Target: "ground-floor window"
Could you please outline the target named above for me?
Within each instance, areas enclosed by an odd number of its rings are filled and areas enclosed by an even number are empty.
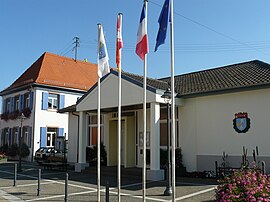
[[[40,145],[41,147],[50,146],[56,146],[57,137],[60,136],[64,136],[64,128],[48,127],[40,127]],[[31,144],[31,140],[28,139],[29,144]],[[28,130],[28,135],[30,131],[31,133],[31,130]],[[26,132],[25,134],[27,134]],[[30,135],[31,137],[31,134]]]
[[[28,139],[31,138],[29,136],[28,127],[23,127],[22,139],[22,143],[28,145],[29,147],[28,143],[29,143]]]
[[[45,146],[55,146],[56,139],[57,135],[57,128],[47,128],[47,145]]]
[[[162,107],[160,110],[160,144],[161,148],[162,148],[166,149],[168,137],[167,119],[167,107]],[[179,136],[179,120],[178,111],[178,107],[176,107],[175,120],[175,137],[176,147],[179,147],[179,142],[178,144]],[[171,123],[169,129],[170,135],[171,133]],[[172,122],[171,121],[169,117],[170,123]]]
[[[88,116],[88,146],[92,146],[97,145],[98,128],[97,121],[97,116],[96,114],[92,114]],[[100,128],[101,142],[105,143],[104,142],[104,118],[102,114],[101,117]]]
[[[3,130],[2,128],[2,132],[1,136],[2,134],[1,139],[1,146],[5,145],[9,143],[8,140],[9,142],[9,128],[4,128]]]
[[[19,145],[18,142],[19,144],[18,140],[19,136],[19,129],[20,128],[16,127],[12,129],[12,140],[11,144],[14,145],[15,144]]]

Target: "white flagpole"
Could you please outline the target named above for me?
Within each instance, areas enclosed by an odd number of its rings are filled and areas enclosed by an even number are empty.
[[[146,200],[145,197],[146,199],[146,117],[146,89],[147,81],[146,83],[147,73],[147,54],[145,54],[144,63],[144,76],[143,85],[144,89],[143,104],[143,202],[147,201]],[[146,27],[146,31],[147,29],[147,5],[148,1],[146,0],[144,1],[145,7],[145,11]]]
[[[118,81],[118,96],[119,94],[118,101],[118,202],[122,201],[121,200],[121,52],[119,49],[120,60],[118,66],[118,76],[119,74]],[[123,14],[119,13],[120,21],[121,24],[120,24],[122,27],[122,15]]]
[[[100,202],[100,79],[98,76],[98,114],[97,118],[98,124],[98,128],[97,145],[97,201]],[[100,26],[102,25],[98,24],[98,39],[100,39]]]
[[[173,14],[173,0],[171,0],[170,3],[170,19],[171,17],[170,26],[170,32],[171,38],[170,36],[171,52],[171,92],[172,104],[171,108],[172,122],[172,162],[172,201],[174,202],[175,200],[175,186],[176,182],[175,177],[175,137],[175,94],[174,75],[174,34],[173,19],[174,21]]]
[[[121,69],[119,69],[118,75],[119,73],[118,90],[119,94],[118,109],[118,202],[122,201],[121,200],[120,198],[121,186]]]

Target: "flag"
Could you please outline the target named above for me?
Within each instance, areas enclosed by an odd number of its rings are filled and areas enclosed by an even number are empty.
[[[119,67],[119,65],[121,61],[121,50],[123,47],[122,32],[122,14],[120,14],[122,13],[118,14],[117,21],[117,34],[116,49],[116,63]]]
[[[163,7],[160,14],[158,22],[159,22],[159,27],[158,34],[156,40],[156,44],[155,49],[155,53],[160,45],[165,43],[167,28],[168,21],[169,11],[170,0],[165,0]]]
[[[105,75],[110,72],[109,63],[109,59],[104,36],[102,27],[100,24],[99,28],[99,32],[98,47],[98,74],[99,78],[103,77]]]
[[[142,9],[142,13],[141,14],[139,27],[137,35],[136,53],[143,61],[145,58],[145,53],[146,55],[149,51],[148,46],[147,27],[146,29],[147,23],[147,21],[145,13],[146,12],[145,3]]]

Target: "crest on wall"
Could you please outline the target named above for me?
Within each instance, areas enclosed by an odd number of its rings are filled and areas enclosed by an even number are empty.
[[[248,113],[246,112],[240,112],[235,114],[235,118],[233,120],[233,128],[234,128],[236,132],[241,133],[245,133],[249,130],[250,126],[250,119],[248,117]]]

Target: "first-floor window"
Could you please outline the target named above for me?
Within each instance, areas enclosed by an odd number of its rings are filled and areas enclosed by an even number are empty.
[[[48,98],[48,108],[51,109],[56,109],[60,108],[58,107],[59,97],[58,99],[59,95],[55,94],[49,93]]]

